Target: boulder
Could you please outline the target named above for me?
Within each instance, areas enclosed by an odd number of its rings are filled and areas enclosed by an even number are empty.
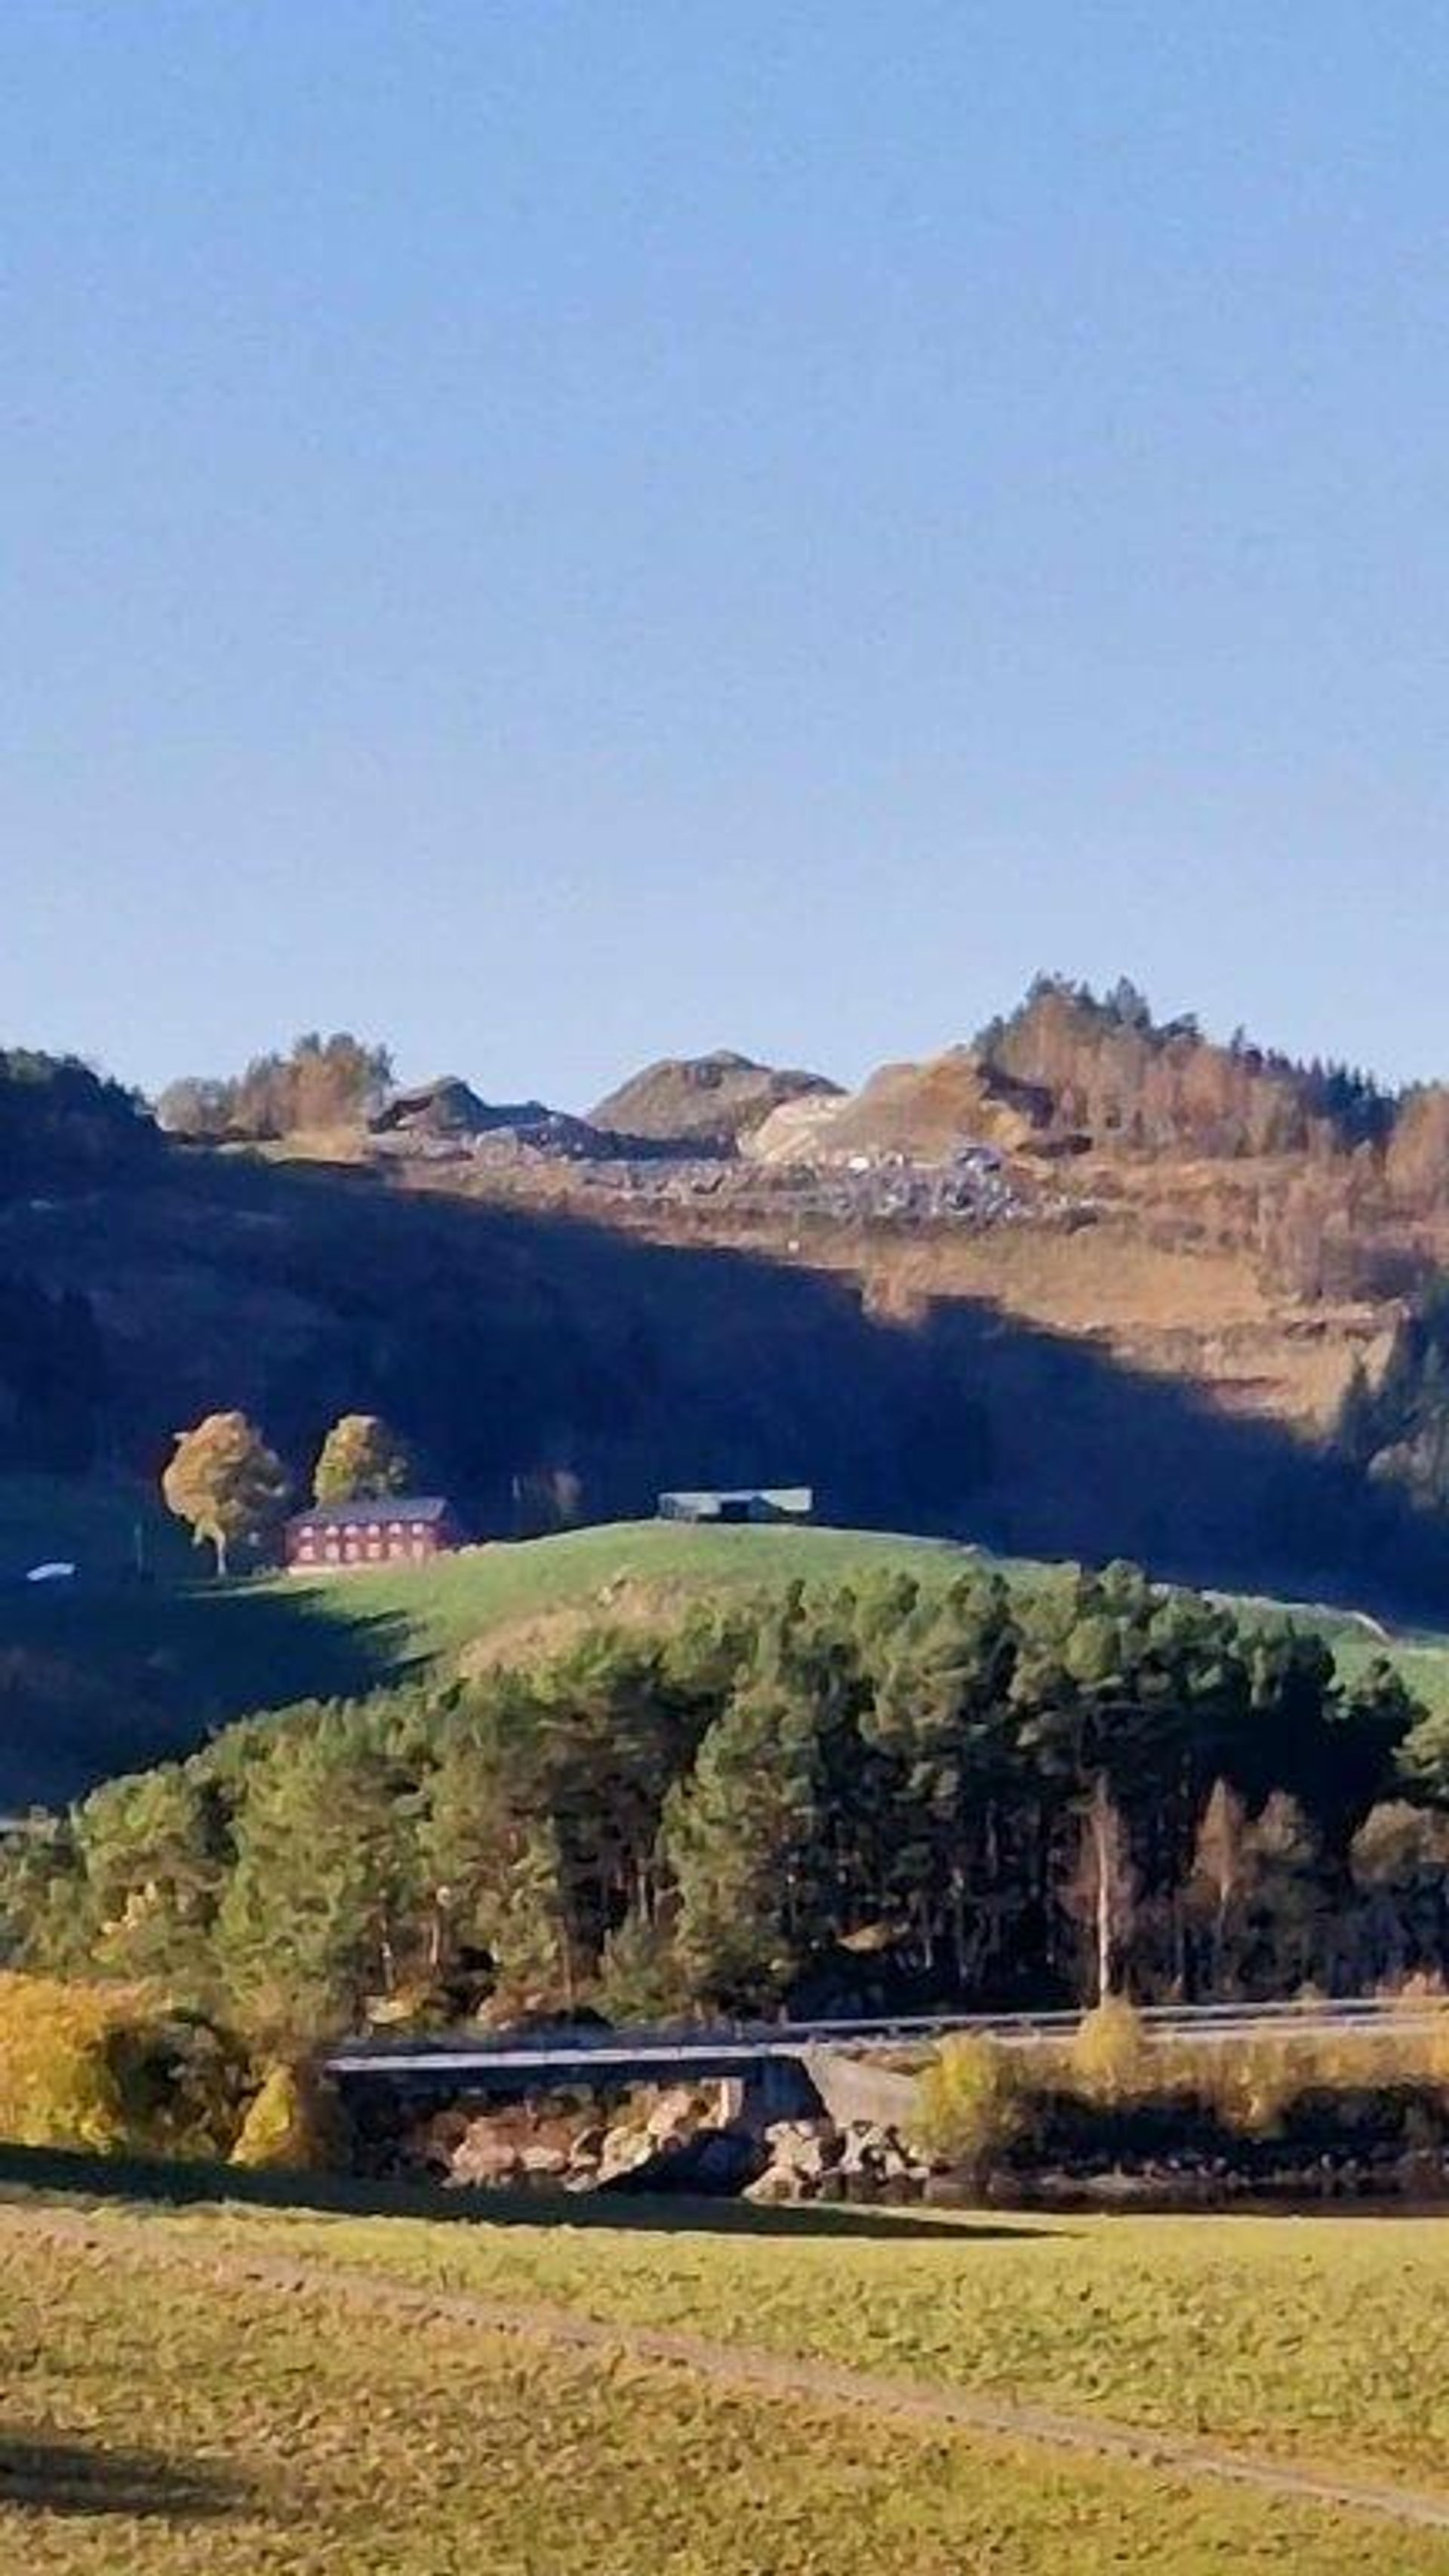
[[[882,2152],[889,2134],[874,2124],[856,2121],[849,2124],[843,2135],[839,2163],[842,2174],[848,2178],[877,2175],[880,2171]]]
[[[601,2185],[636,2170],[656,2156],[657,2144],[642,2127],[620,2125],[607,2131],[599,2159],[598,2178]]]
[[[794,2202],[803,2196],[800,2180],[790,2168],[779,2164],[772,2164],[752,2182],[746,2184],[741,2196],[755,2205],[779,2205]]]
[[[764,2159],[759,2145],[749,2134],[733,2128],[703,2129],[691,2137],[669,2141],[657,2146],[645,2138],[643,2155],[621,2166],[601,2165],[597,2188],[616,2193],[647,2192],[731,2195],[740,2191],[760,2173]]]
[[[926,2205],[954,2209],[979,2206],[984,2195],[968,2175],[957,2172],[931,2173],[924,2182],[922,2196]]]
[[[523,2146],[520,2158],[522,2170],[532,2177],[549,2177],[561,2175],[569,2168],[570,2160],[568,2152],[564,2148],[542,2143],[536,2143]]]
[[[771,2168],[791,2176],[798,2185],[814,2185],[841,2160],[842,2141],[831,2123],[822,2119],[775,2123],[765,2134],[765,2142],[771,2157]]]
[[[514,2143],[489,2133],[483,2124],[476,2124],[453,2152],[448,2169],[449,2181],[459,2185],[496,2185],[516,2178],[521,2168],[519,2150]]]
[[[450,2156],[468,2135],[474,2119],[467,2111],[455,2106],[441,2109],[430,2117],[421,2133],[421,2140],[425,2152],[437,2149]]]
[[[669,2159],[669,2186],[711,2192],[731,2192],[743,2189],[759,2174],[762,2154],[755,2140],[744,2132],[731,2129],[715,2129],[702,2131]]]
[[[647,2115],[645,2130],[649,2138],[659,2144],[690,2136],[708,2124],[709,2115],[701,2106],[698,2095],[687,2087],[674,2087],[664,2092]]]
[[[848,2202],[869,2205],[876,2203],[881,2198],[881,2186],[875,2174],[870,2169],[862,2168],[842,2177],[842,2195]]]

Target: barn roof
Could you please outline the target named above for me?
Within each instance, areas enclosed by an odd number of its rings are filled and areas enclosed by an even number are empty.
[[[305,1527],[335,1528],[385,1525],[397,1521],[436,1523],[446,1517],[451,1509],[447,1498],[439,1496],[384,1496],[305,1508],[292,1516],[289,1527],[295,1530]]]

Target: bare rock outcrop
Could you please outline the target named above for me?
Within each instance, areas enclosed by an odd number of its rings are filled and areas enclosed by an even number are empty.
[[[633,1137],[675,1141],[715,1153],[730,1153],[783,1103],[801,1099],[831,1099],[838,1087],[822,1076],[804,1070],[772,1067],[726,1049],[699,1057],[661,1060],[627,1080],[589,1114],[594,1128],[620,1131]]]

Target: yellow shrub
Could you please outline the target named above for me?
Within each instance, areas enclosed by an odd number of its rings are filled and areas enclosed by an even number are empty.
[[[173,2013],[146,1988],[0,1972],[0,2139],[27,2146],[88,2149],[104,2153],[223,2153],[235,2126],[238,2060],[228,2041],[203,2021]]]
[[[1437,2092],[1449,2094],[1449,2021],[1445,2027],[1424,2035],[1420,2038],[1419,2049],[1425,2083]]]
[[[1378,1988],[1379,1998],[1394,2009],[1416,2014],[1442,2010],[1449,2017],[1449,1991],[1441,1972],[1420,1969],[1413,1972],[1391,1987]]]
[[[969,2035],[945,2040],[920,2079],[915,2131],[920,2144],[932,2153],[982,2175],[1022,2133],[1027,2123],[1028,2102],[1020,2068],[1011,2053],[989,2039]]]
[[[307,2064],[278,2063],[269,2068],[244,2118],[229,2160],[235,2165],[253,2170],[327,2171],[340,2161],[341,2124],[336,2095]]]
[[[1156,2087],[1152,2051],[1141,2016],[1125,1997],[1109,1997],[1084,2016],[1071,2044],[1069,2059],[1071,2087],[1083,2100],[1106,2109],[1137,2105],[1149,2098]]]
[[[1430,2092],[1449,2090],[1449,2025],[1427,2031],[1399,2028],[1393,2022],[1342,2030],[1295,2029],[1290,2021],[1271,2033],[1201,2047],[1202,2072],[1195,2088],[1231,2126],[1250,2136],[1271,2136],[1298,2101],[1311,2094],[1347,2099],[1420,2089]]]
[[[1276,2035],[1220,2043],[1213,2053],[1215,2086],[1210,2098],[1226,2125],[1247,2137],[1264,2138],[1272,2135],[1281,2125],[1294,2100],[1308,2087],[1309,2071],[1301,2045]]]

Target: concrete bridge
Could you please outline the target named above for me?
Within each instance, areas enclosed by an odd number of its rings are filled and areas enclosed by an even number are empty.
[[[435,2100],[439,2094],[513,2096],[535,2092],[720,2084],[723,2115],[755,2125],[824,2111],[841,2126],[858,2119],[892,2126],[908,2118],[915,2102],[915,2081],[816,2036],[813,2026],[774,2026],[767,2032],[701,2030],[681,2033],[572,2030],[488,2039],[448,2035],[409,2041],[365,2040],[341,2046],[326,2059],[327,2070],[346,2087],[384,2087],[403,2100]]]
[[[327,2068],[346,2087],[384,2087],[406,2101],[550,2091],[719,2083],[726,2115],[759,2124],[823,2110],[842,2127],[857,2119],[891,2127],[909,2123],[916,2097],[915,2077],[877,2063],[881,2050],[934,2043],[956,2033],[980,2034],[1015,2050],[1070,2042],[1081,2021],[1078,2013],[956,2015],[635,2030],[563,2025],[526,2034],[445,2033],[430,2037],[359,2039],[336,2048]],[[1253,2036],[1446,2027],[1443,2007],[1408,2008],[1374,1999],[1348,1998],[1313,2003],[1148,2007],[1141,2016],[1150,2042],[1182,2037],[1222,2042]]]

